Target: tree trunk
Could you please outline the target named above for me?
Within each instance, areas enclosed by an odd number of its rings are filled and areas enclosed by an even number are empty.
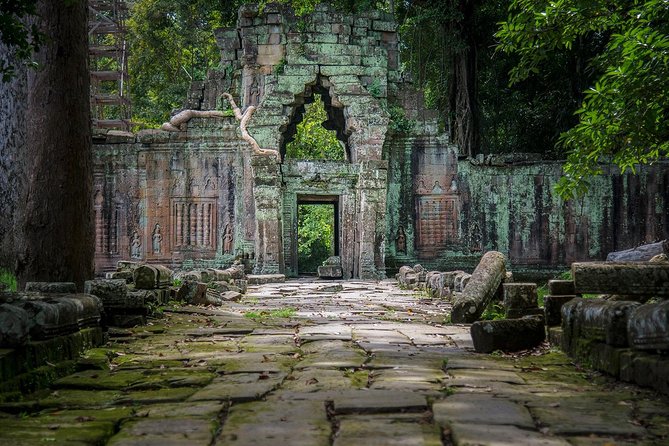
[[[83,0],[39,0],[38,5],[39,27],[46,36],[45,43],[34,56],[40,67],[28,74],[28,110],[26,148],[19,156],[29,163],[24,194],[18,216],[17,259],[17,275],[21,286],[27,281],[73,281],[83,290],[83,281],[93,276],[94,241],[92,214],[92,161],[90,123],[87,24],[87,2]]]
[[[450,125],[451,139],[460,149],[460,153],[471,157],[477,153],[479,140],[476,71],[477,67],[476,60],[476,43],[474,39],[474,0],[460,0],[459,7],[463,19],[452,23],[452,34],[460,36],[464,46],[462,50],[455,53],[452,60],[451,77],[449,92]]]

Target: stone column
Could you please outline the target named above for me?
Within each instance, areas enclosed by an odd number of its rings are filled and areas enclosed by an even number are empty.
[[[255,238],[255,261],[254,274],[274,274],[283,273],[283,255],[281,209],[281,175],[278,157],[273,155],[253,155],[251,161],[254,183],[254,198],[256,223]]]
[[[376,279],[385,278],[384,264],[385,260],[385,227],[387,160],[371,160],[361,163],[360,177],[358,183],[358,216],[357,220],[358,228],[358,237],[356,249],[356,258],[358,265],[357,271],[360,279]]]

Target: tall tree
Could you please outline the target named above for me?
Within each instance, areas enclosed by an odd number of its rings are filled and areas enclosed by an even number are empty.
[[[87,24],[87,0],[40,0],[37,4],[37,26],[46,39],[34,57],[39,69],[29,71],[27,82],[27,115],[25,149],[17,153],[17,165],[25,168],[25,181],[17,214],[15,231],[16,271],[20,285],[29,280],[73,281],[83,288],[83,281],[92,277],[94,252],[92,214],[92,161],[90,127]]]
[[[564,197],[578,196],[587,190],[589,177],[602,173],[601,163],[613,161],[623,170],[634,170],[638,163],[650,163],[662,157],[669,156],[669,32],[669,8],[666,0],[594,0],[586,2],[579,0],[564,0],[553,2],[538,0],[513,0],[510,18],[503,24],[498,34],[501,39],[501,50],[519,57],[519,62],[511,72],[512,81],[518,82],[540,72],[555,54],[589,41],[602,41],[602,50],[585,64],[596,74],[596,80],[585,90],[585,98],[577,114],[580,122],[560,137],[559,145],[570,151],[558,189]]]

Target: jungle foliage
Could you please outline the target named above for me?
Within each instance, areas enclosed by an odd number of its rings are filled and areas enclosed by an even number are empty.
[[[314,102],[305,105],[305,110],[302,121],[297,126],[297,132],[294,139],[286,145],[286,158],[310,160],[345,160],[345,153],[344,148],[337,138],[335,131],[328,130],[322,125],[327,119],[324,103],[320,95],[314,94]]]
[[[330,204],[301,204],[298,208],[298,267],[300,274],[309,273],[316,273],[318,267],[329,257],[334,255],[334,206]]]

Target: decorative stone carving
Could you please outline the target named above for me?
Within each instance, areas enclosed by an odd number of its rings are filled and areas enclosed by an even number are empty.
[[[396,242],[396,252],[406,254],[407,250],[406,239],[406,235],[402,226],[399,226],[398,232],[397,235],[395,242]]]
[[[233,240],[232,229],[231,224],[227,224],[224,231],[223,238],[223,254],[231,254],[233,251]]]
[[[153,253],[156,254],[161,254],[162,250],[162,243],[163,237],[161,233],[161,229],[159,224],[156,224],[152,235],[152,243]]]
[[[131,243],[131,258],[136,259],[140,259],[141,257],[141,245],[142,245],[140,237],[137,231],[133,231]]]

